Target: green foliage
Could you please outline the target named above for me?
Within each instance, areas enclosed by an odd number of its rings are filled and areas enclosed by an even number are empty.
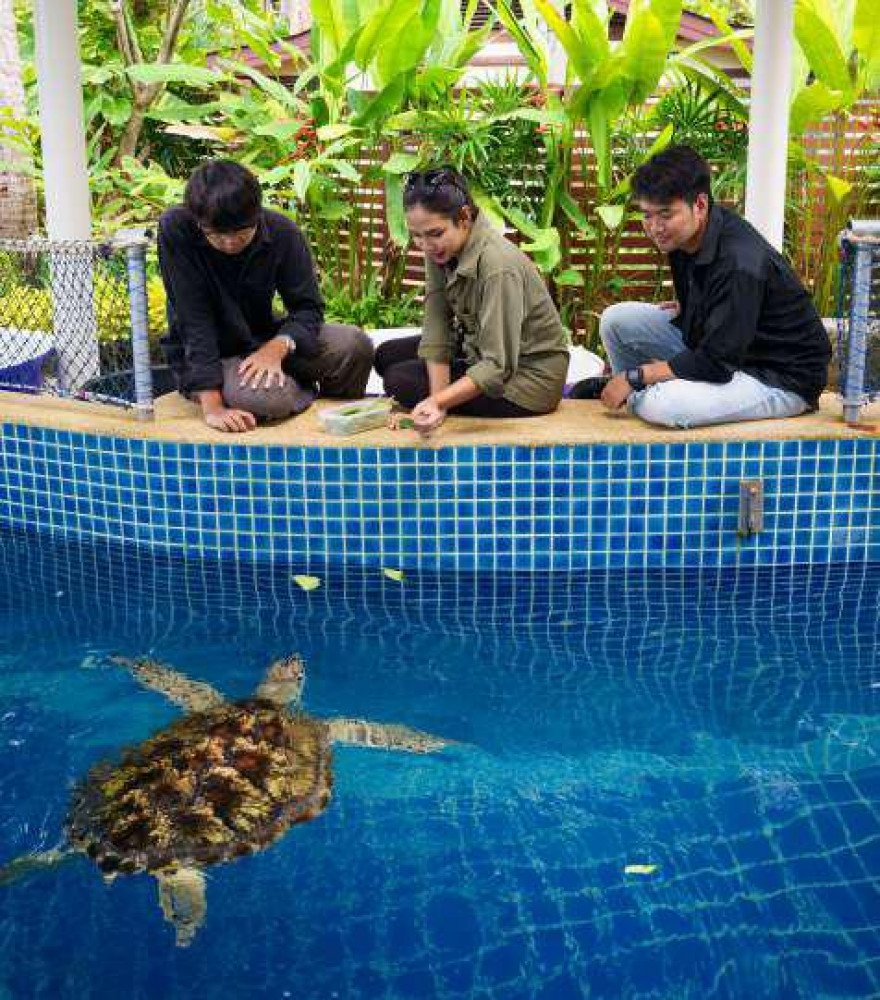
[[[49,331],[54,328],[53,307],[51,295],[48,289],[18,284],[4,286],[0,301],[0,314],[4,325],[20,330]],[[131,330],[127,289],[122,280],[108,279],[96,285],[93,301],[99,341],[103,344],[130,339]],[[166,302],[164,286],[157,275],[148,280],[148,319],[151,336],[157,338],[167,327],[165,308]]]
[[[742,207],[748,144],[748,118],[746,108],[738,101],[731,101],[729,93],[717,84],[704,78],[683,76],[681,84],[661,95],[647,121],[650,130],[671,126],[673,142],[688,143],[700,151],[713,167],[713,191],[718,200]]]
[[[550,118],[542,109],[544,97],[535,87],[521,84],[510,77],[502,81],[485,83],[478,89],[446,94],[441,100],[422,101],[418,107],[389,121],[389,129],[418,142],[417,152],[405,161],[407,170],[438,164],[451,164],[482,192],[506,208],[513,207],[531,217],[542,193],[544,179],[533,167],[544,156],[540,130]]]
[[[389,300],[383,296],[379,287],[374,283],[368,284],[365,290],[354,296],[347,287],[335,287],[325,282],[324,292],[326,320],[332,322],[348,323],[368,329],[389,328],[420,325],[423,309],[417,292],[406,293]]]
[[[312,52],[305,56],[285,42],[285,29],[259,0],[192,0],[167,60],[169,0],[122,0],[130,46],[121,46],[116,0],[79,0],[86,123],[96,230],[103,235],[123,225],[154,222],[161,210],[179,200],[187,174],[206,156],[232,156],[255,170],[272,205],[295,216],[308,235],[327,285],[328,314],[364,325],[407,325],[419,317],[415,296],[400,296],[407,234],[401,201],[403,178],[413,168],[451,162],[469,179],[482,210],[520,233],[522,245],[546,275],[562,312],[581,328],[620,292],[617,263],[629,219],[629,177],[644,159],[670,140],[692,142],[714,165],[716,195],[728,202],[741,203],[744,185],[747,110],[744,96],[731,79],[705,58],[709,40],[675,52],[676,30],[683,7],[709,17],[748,67],[749,0],[633,0],[621,41],[608,40],[609,9],[604,0],[574,0],[567,20],[554,0],[520,0],[516,15],[509,0],[493,0],[493,10],[527,61],[528,77],[460,88],[461,74],[492,29],[471,30],[474,0],[463,14],[458,4],[439,0],[313,0]],[[815,163],[802,140],[807,130],[832,116],[843,137],[856,100],[880,86],[880,0],[796,0],[797,53],[792,111],[792,201],[789,231],[797,263],[825,302],[833,267],[833,240],[826,240],[818,258],[807,235],[819,227],[832,234],[845,214],[869,205],[876,187],[876,134],[862,137],[857,155],[840,137],[829,168]],[[391,240],[378,264],[365,249],[376,244],[377,217],[363,210],[364,193],[383,187]],[[33,152],[39,184],[40,151],[33,116],[21,123],[6,116],[0,123],[12,143]],[[570,58],[565,86],[550,85],[548,28]],[[32,58],[29,4],[18,2],[23,57]],[[32,112],[35,106],[34,75],[30,65],[25,75]],[[241,50],[245,45],[262,60],[258,71]],[[579,155],[586,131],[595,159]],[[283,58],[295,66],[294,78],[280,74]],[[121,326],[101,315],[102,334]],[[828,191],[824,202],[808,196],[817,186]],[[644,101],[660,89],[661,97],[649,112]],[[374,163],[378,147],[386,153],[385,164]]]

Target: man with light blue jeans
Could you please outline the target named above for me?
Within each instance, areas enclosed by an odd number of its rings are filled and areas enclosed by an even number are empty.
[[[606,407],[615,411],[623,407],[650,423],[683,428],[738,421],[796,416],[815,407],[826,380],[831,351],[829,339],[808,293],[783,257],[750,225],[734,213],[711,202],[709,165],[696,151],[686,146],[672,146],[657,154],[635,172],[631,191],[643,214],[646,232],[659,249],[668,254],[677,301],[659,304],[621,303],[604,310],[599,329],[613,373],[607,380],[587,380],[572,391],[573,398],[601,398]]]

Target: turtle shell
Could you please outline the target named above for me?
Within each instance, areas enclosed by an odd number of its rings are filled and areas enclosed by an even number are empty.
[[[67,825],[70,844],[90,856],[105,873],[154,871],[170,866],[212,864],[257,851],[277,840],[291,825],[313,819],[325,809],[331,793],[330,742],[326,724],[268,701],[253,699],[190,714],[127,752],[118,763],[97,764],[75,788]]]

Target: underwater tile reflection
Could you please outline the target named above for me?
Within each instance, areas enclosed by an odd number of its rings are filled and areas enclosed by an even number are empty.
[[[161,916],[155,880],[141,873],[106,884],[85,858],[0,889],[0,990],[14,997],[280,997],[666,997],[870,996],[880,992],[880,769],[879,568],[867,566],[563,575],[448,576],[335,571],[307,592],[292,578],[302,568],[202,562],[9,532],[0,536],[0,863],[60,846],[73,790],[100,761],[114,761],[186,716],[183,709],[110,659],[147,657],[235,702],[256,692],[271,661],[297,653],[305,666],[303,703],[310,717],[393,724],[455,742],[440,753],[379,753],[367,746],[337,745],[333,751],[332,803],[312,822],[296,824],[265,849],[207,869],[207,913],[189,948],[175,948],[175,931]]]

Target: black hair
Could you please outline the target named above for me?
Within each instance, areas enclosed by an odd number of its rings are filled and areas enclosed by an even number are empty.
[[[438,168],[410,173],[403,190],[403,202],[405,211],[419,204],[429,211],[446,217],[454,222],[458,222],[464,208],[469,208],[472,219],[477,213],[477,209],[464,178],[453,167],[446,166]]]
[[[705,193],[712,205],[710,166],[704,157],[691,146],[681,144],[667,147],[653,156],[636,170],[631,181],[631,191],[633,198],[665,205],[676,199],[682,199],[692,206],[698,194]]]
[[[218,159],[206,161],[194,171],[187,182],[184,199],[186,207],[195,218],[198,223],[218,232],[233,232],[256,225],[260,217],[262,201],[262,191],[256,176],[245,167],[231,160]]]

